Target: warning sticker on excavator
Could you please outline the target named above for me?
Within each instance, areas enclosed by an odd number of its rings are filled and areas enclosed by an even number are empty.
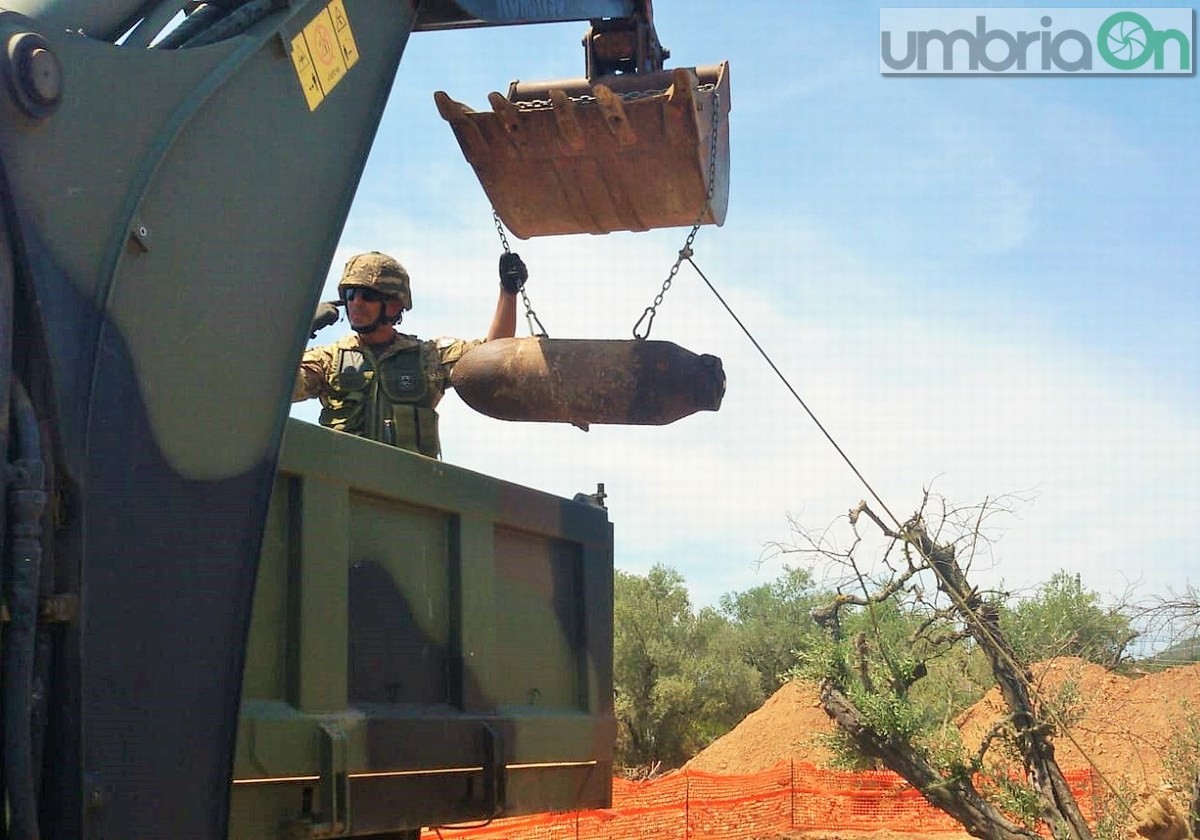
[[[291,42],[293,63],[310,111],[315,110],[347,72],[358,61],[359,55],[342,0],[332,0]]]
[[[359,56],[355,42],[344,7],[343,0],[333,0],[328,7],[333,22],[335,34],[339,43],[347,70],[357,62]]]

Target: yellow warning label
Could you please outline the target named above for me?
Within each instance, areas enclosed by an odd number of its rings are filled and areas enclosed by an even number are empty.
[[[292,60],[310,110],[315,110],[351,67],[358,61],[359,55],[342,0],[332,0],[292,41]]]
[[[291,42],[291,55],[293,63],[310,111],[315,110],[324,97],[316,71],[313,65],[312,59],[302,34],[297,34]]]
[[[341,54],[341,50],[328,8],[326,8],[304,28],[303,34],[324,92],[327,96],[346,73],[346,66]]]
[[[344,62],[348,71],[358,60],[359,55],[344,7],[343,0],[332,0],[328,7],[339,44],[341,48]]]

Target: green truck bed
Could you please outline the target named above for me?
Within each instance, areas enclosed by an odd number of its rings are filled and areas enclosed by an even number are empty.
[[[614,731],[612,708],[612,529],[603,506],[568,500],[292,419],[287,428],[264,537],[247,652],[233,782],[230,838],[358,836],[540,811],[608,807],[610,800]]]

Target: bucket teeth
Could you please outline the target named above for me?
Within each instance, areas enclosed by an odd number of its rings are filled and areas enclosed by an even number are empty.
[[[583,150],[586,146],[586,138],[574,104],[562,89],[551,89],[549,94],[558,131],[564,142],[574,151],[578,152]]]
[[[488,99],[493,111],[498,118],[506,132],[511,136],[517,135],[520,129],[521,117],[519,109],[500,93],[493,92],[488,95]]]
[[[637,136],[630,124],[620,97],[609,88],[601,83],[592,87],[597,104],[605,119],[605,123],[609,130],[622,146],[628,147],[637,143]]]
[[[695,75],[683,68],[676,68],[672,74],[672,84],[667,95],[668,101],[677,108],[684,109],[690,106],[695,107],[698,90],[698,81]]]
[[[468,160],[484,162],[488,159],[488,144],[477,123],[468,116],[474,111],[450,98],[444,91],[435,91],[434,97],[439,113],[452,127]]]

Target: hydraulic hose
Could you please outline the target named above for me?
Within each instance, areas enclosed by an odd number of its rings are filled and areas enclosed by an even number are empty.
[[[5,632],[2,667],[4,715],[3,719],[5,780],[9,809],[8,839],[17,840],[39,840],[39,830],[32,725],[39,580],[42,559],[41,523],[46,497],[39,425],[34,407],[24,387],[14,378],[11,409],[17,458],[7,465],[6,477],[9,483],[9,547],[4,559],[3,591],[11,617]]]
[[[228,10],[218,4],[208,3],[200,6],[181,22],[179,26],[162,38],[157,44],[155,48],[160,50],[180,48],[188,41],[218,21],[227,14]]]
[[[286,6],[286,0],[226,0],[226,2],[211,2],[201,4],[176,28],[163,37],[155,49],[173,49],[199,47],[214,43],[239,34],[270,14]]]
[[[189,48],[208,45],[242,33],[251,26],[283,6],[280,0],[247,0],[206,29],[194,35],[181,45],[185,48]]]

